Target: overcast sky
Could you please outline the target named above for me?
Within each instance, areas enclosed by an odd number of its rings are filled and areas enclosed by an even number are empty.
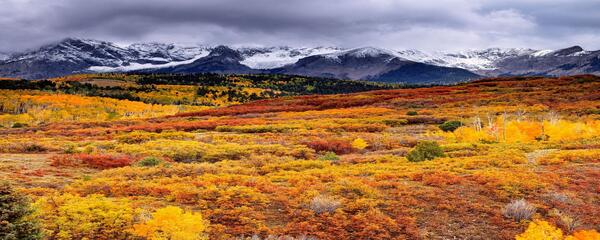
[[[68,37],[78,37],[112,41],[123,44],[146,41],[187,43],[267,46],[276,45],[303,46],[333,46],[348,47],[371,46],[393,49],[454,50],[495,47],[559,48],[576,45],[592,50],[600,49],[600,0],[162,0],[0,0],[0,51],[14,51],[31,48]]]

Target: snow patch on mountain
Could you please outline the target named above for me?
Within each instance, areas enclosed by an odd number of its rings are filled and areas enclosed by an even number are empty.
[[[480,71],[493,70],[496,68],[495,63],[503,59],[533,54],[536,50],[521,48],[509,48],[505,49],[501,48],[488,48],[490,49],[476,50],[470,50],[455,52],[444,52],[440,51],[434,52],[425,52],[417,50],[406,50],[398,51],[399,56],[412,61],[430,64],[447,67],[456,67],[465,69],[476,72]]]
[[[126,50],[110,42],[86,39],[74,38],[68,38],[56,44],[50,44],[35,50],[15,55],[8,61],[34,61],[57,62],[88,63],[93,63],[97,65],[110,66],[116,66],[121,64],[125,61],[134,60],[136,56],[133,56]]]
[[[152,43],[134,43],[126,48],[130,50],[138,53],[140,58],[155,61],[179,61],[188,60],[200,55],[205,54],[205,52],[209,51],[209,48],[205,46],[191,46],[178,44]]]
[[[4,61],[10,58],[10,55],[6,53],[0,52],[0,61]]]
[[[351,57],[360,58],[375,57],[386,56],[392,59],[398,57],[398,53],[390,50],[378,48],[370,47],[363,47],[361,48],[356,48],[342,51],[338,51],[333,53],[324,54],[322,55],[326,57],[332,59],[338,59],[343,56],[347,56]]]
[[[430,52],[411,49],[394,51],[380,48],[370,47],[347,49],[332,47],[299,48],[289,47],[239,47],[231,48],[223,46],[216,47],[199,45],[186,45],[170,43],[139,43],[128,45],[118,45],[110,42],[78,38],[68,38],[58,42],[43,46],[37,49],[11,54],[0,53],[0,64],[5,75],[32,78],[40,78],[56,76],[85,71],[110,72],[133,71],[147,69],[165,68],[192,63],[203,57],[218,57],[219,62],[235,65],[242,64],[253,69],[273,69],[291,65],[304,58],[315,56],[317,60],[323,60],[337,62],[348,60],[348,65],[355,64],[359,67],[361,61],[387,63],[395,59],[417,62],[439,66],[465,69],[482,75],[491,76],[499,74],[569,74],[581,72],[593,72],[598,70],[589,70],[599,52],[595,51],[586,51],[578,45],[556,50],[537,50],[522,48],[494,48],[453,52]],[[13,74],[23,66],[31,68],[31,73]],[[561,61],[580,68],[563,69],[568,65],[554,66]],[[580,63],[578,59],[586,62]]]
[[[155,64],[147,63],[143,64],[137,63],[131,63],[128,65],[119,66],[115,67],[105,66],[93,66],[88,68],[89,71],[98,72],[126,72],[139,70],[150,69],[154,69],[172,67],[180,65],[189,64],[195,61],[208,55],[210,51],[204,51],[195,57],[191,59],[182,61],[177,61],[169,62],[161,64]]]
[[[554,50],[539,50],[535,52],[530,55],[534,57],[539,57],[546,56],[554,52]]]
[[[238,48],[244,58],[240,63],[255,69],[272,69],[295,63],[300,59],[308,56],[326,54],[340,51],[339,48],[326,47],[308,48],[273,47],[271,48]]]

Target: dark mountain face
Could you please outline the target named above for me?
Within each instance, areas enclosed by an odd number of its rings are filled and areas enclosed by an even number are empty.
[[[272,71],[277,73],[338,78],[342,79],[367,80],[394,83],[440,83],[444,84],[460,82],[478,78],[479,76],[466,70],[462,69],[446,67],[442,67],[410,61],[397,57],[393,52],[372,48],[362,48],[341,53],[312,56],[301,59],[296,63]]]
[[[396,69],[382,74],[370,80],[381,82],[415,84],[450,84],[464,82],[481,78],[482,77],[464,69],[436,66],[414,62],[405,64]]]
[[[600,56],[600,51],[584,51],[580,46],[576,46],[538,55],[526,55],[503,59],[495,64],[496,69],[485,73],[486,75],[495,76],[499,75],[512,76],[529,76],[533,75],[550,76],[570,75],[579,74],[600,74],[600,70],[596,64]]]
[[[151,72],[170,73],[239,73],[258,73],[258,70],[254,70],[240,63],[243,59],[240,53],[232,49],[225,46],[218,46],[211,51],[208,56],[200,58],[189,64],[180,65],[178,66],[151,70]]]
[[[574,46],[572,47],[571,47],[559,50],[553,53],[555,54],[552,55],[557,56],[566,56],[581,52],[582,52],[585,50],[579,46]]]
[[[74,39],[70,38],[56,44],[47,45],[37,50],[15,55],[0,65],[0,75],[5,76],[27,78],[31,79],[52,77],[79,72],[92,66],[116,66],[121,64],[125,61],[136,59],[135,55],[111,43],[101,41]]]
[[[344,79],[370,79],[383,73],[394,69],[397,65],[402,64],[396,57],[389,53],[375,49],[364,49],[359,49],[341,53],[311,56],[300,59],[297,63],[289,65],[279,69],[274,69],[273,72],[278,73],[300,75],[337,78]]]
[[[174,45],[153,43],[147,44],[134,44],[126,48],[121,47],[109,42],[93,40],[72,38],[68,38],[60,42],[47,45],[35,50],[13,55],[0,64],[0,76],[24,78],[27,79],[35,79],[55,77],[74,73],[93,72],[89,67],[100,67],[115,68],[127,66],[134,64],[164,64],[176,61],[188,60],[201,53],[202,48],[176,48]]]
[[[279,47],[245,48],[233,49],[225,46],[211,47],[156,43],[142,43],[121,47],[109,42],[83,39],[69,38],[60,42],[22,53],[0,54],[0,77],[13,77],[29,79],[48,78],[77,73],[94,72],[125,72],[130,71],[172,73],[202,73],[206,72],[230,74],[253,73],[273,73],[375,81],[417,83],[452,83],[465,81],[485,76],[517,76],[540,75],[550,76],[582,74],[593,74],[600,75],[600,51],[586,51],[578,46],[552,51],[548,50],[518,49],[493,49],[466,51],[455,53],[441,53],[430,54],[416,50],[392,51],[369,47],[346,50],[332,47],[302,48]]]

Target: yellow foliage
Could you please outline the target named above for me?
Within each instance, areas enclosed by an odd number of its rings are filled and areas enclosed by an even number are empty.
[[[16,122],[36,125],[46,123],[56,122],[75,121],[83,122],[88,121],[102,121],[120,119],[129,119],[151,117],[155,117],[174,114],[185,111],[195,111],[206,109],[206,107],[188,106],[169,106],[154,104],[148,104],[141,102],[99,97],[88,97],[66,94],[56,94],[39,91],[9,90],[0,90],[0,103],[6,112],[14,114],[0,114],[0,125],[9,126]]]
[[[581,230],[576,232],[571,235],[566,237],[565,240],[600,240],[600,233],[599,233],[595,230]]]
[[[548,122],[544,122],[545,133],[550,137],[550,140],[572,140],[576,139],[589,138],[600,135],[600,121],[596,120],[595,121],[581,122],[573,122],[562,120],[555,123]]]
[[[366,141],[361,138],[356,138],[352,143],[352,147],[356,149],[362,150],[366,148],[368,145]]]
[[[157,210],[152,214],[152,218],[144,223],[134,225],[131,231],[134,235],[146,238],[152,240],[165,240],[169,239],[186,240],[193,240],[208,239],[204,234],[208,224],[204,221],[199,213],[188,212],[184,212],[181,208],[173,206],[169,206]]]
[[[471,128],[465,127],[461,127],[454,131],[454,132],[456,139],[461,142],[478,142],[482,140],[492,140],[492,136],[483,131],[477,131]]]
[[[516,236],[516,240],[563,240],[563,234],[561,230],[551,225],[545,221],[535,220],[530,223],[526,231]]]
[[[571,235],[564,237],[562,231],[554,226],[545,221],[539,220],[535,220],[530,223],[526,231],[516,236],[516,240],[581,240],[600,240],[600,234],[595,230],[581,230],[576,232]]]
[[[104,197],[100,195],[92,195],[85,197],[81,197],[69,194],[55,195],[41,198],[34,204],[37,210],[36,216],[41,221],[45,236],[50,239],[127,239],[129,235],[126,231],[133,225],[134,217],[137,213],[126,200],[115,200]]]
[[[509,143],[528,142],[535,141],[543,135],[547,135],[550,141],[562,141],[589,138],[600,135],[600,121],[574,122],[562,120],[552,123],[547,121],[543,122],[525,121],[506,121],[505,126],[503,118],[498,118],[493,125],[484,130],[478,131],[472,127],[463,126],[457,129],[453,132],[439,132],[435,134],[443,137],[450,142],[474,142],[496,140]]]
[[[542,165],[561,164],[568,162],[581,163],[591,163],[600,161],[600,150],[596,149],[580,149],[576,150],[562,150],[552,154],[542,157],[538,159],[538,163]]]
[[[506,142],[526,142],[531,141],[542,134],[542,129],[541,124],[537,122],[523,121],[507,121],[506,130]]]

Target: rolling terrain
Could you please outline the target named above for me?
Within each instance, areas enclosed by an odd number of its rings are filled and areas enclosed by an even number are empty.
[[[32,198],[37,220],[48,239],[145,239],[149,229],[170,225],[182,226],[193,239],[516,239],[534,239],[538,232],[551,233],[561,239],[598,239],[600,207],[600,78],[592,75],[561,77],[501,77],[448,86],[395,89],[353,81],[331,83],[296,77],[249,75],[218,77],[208,75],[79,75],[45,81],[2,80],[3,93],[23,96],[16,104],[13,98],[2,99],[2,118],[14,120],[3,122],[0,132],[0,178],[10,181],[20,193]],[[291,93],[209,107],[172,101],[154,104],[144,98],[120,99],[114,94],[129,86],[133,95],[143,92],[142,85],[192,87],[199,92],[198,78],[207,81],[214,77],[211,87],[222,85]],[[50,121],[44,109],[74,117],[67,121]],[[107,113],[106,117],[93,117],[90,105]],[[86,83],[97,87],[74,88],[73,82]],[[181,90],[148,99],[179,96]],[[300,90],[296,88],[310,82],[323,84]],[[189,228],[184,219],[201,224]],[[80,100],[66,100],[57,105],[56,98]]]

